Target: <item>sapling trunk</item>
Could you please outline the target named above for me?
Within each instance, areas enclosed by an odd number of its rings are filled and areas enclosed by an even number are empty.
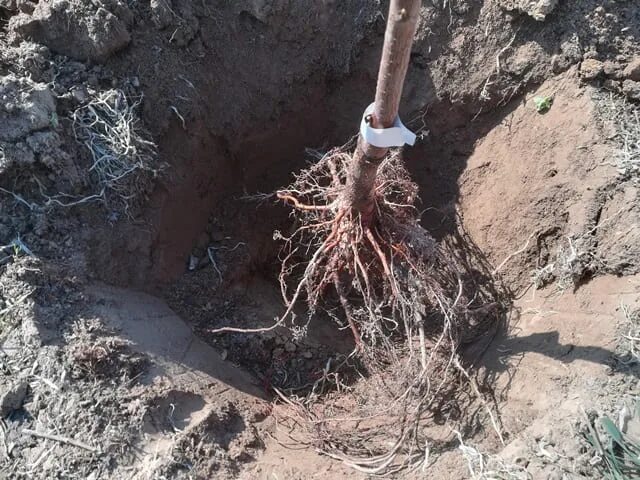
[[[417,0],[391,0],[388,17],[381,60],[377,82],[374,111],[369,120],[373,128],[388,128],[392,126],[397,116],[402,89],[408,66],[413,38],[417,27],[421,1]],[[366,224],[372,221],[375,203],[375,184],[378,168],[389,149],[373,146],[360,137],[348,170],[344,199],[345,205],[360,214],[362,221]]]
[[[427,456],[419,454],[430,441],[424,428],[434,410],[454,400],[462,381],[472,382],[458,359],[459,345],[489,332],[497,318],[487,319],[488,306],[485,301],[492,297],[472,281],[468,290],[462,276],[473,276],[444,243],[439,244],[419,224],[418,187],[411,179],[399,155],[393,154],[385,159],[388,149],[369,144],[360,136],[354,153],[350,153],[352,145],[330,150],[309,167],[296,174],[293,183],[277,192],[277,197],[291,206],[296,219],[294,232],[286,236],[277,231],[275,237],[282,240],[280,283],[286,310],[272,326],[261,329],[243,330],[226,327],[217,331],[251,332],[271,330],[285,324],[299,305],[309,323],[322,310],[352,332],[366,387],[369,391],[344,403],[338,379],[339,370],[335,370],[336,402],[327,408],[312,411],[313,430],[330,455],[368,474],[398,472],[405,467],[414,469],[427,461]],[[420,0],[391,0],[374,105],[369,121],[374,128],[390,128],[395,123],[420,7]],[[304,409],[321,397],[321,391],[331,382],[328,366],[323,377],[314,383]],[[358,428],[357,418],[380,418],[379,427]],[[339,419],[334,413],[348,405]],[[373,457],[364,453],[363,446],[368,443],[367,449]]]

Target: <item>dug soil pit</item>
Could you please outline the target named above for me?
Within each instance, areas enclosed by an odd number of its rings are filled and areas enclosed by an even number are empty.
[[[460,339],[457,374],[444,378],[445,392],[418,423],[416,442],[402,449],[401,408],[375,389],[402,380],[402,372],[383,378],[369,378],[354,352],[354,335],[336,310],[317,311],[308,323],[301,307],[294,322],[261,333],[218,333],[219,328],[259,329],[271,327],[284,311],[278,277],[283,258],[279,241],[300,226],[273,194],[302,169],[317,162],[331,148],[348,142],[373,95],[387,7],[385,2],[148,1],[144,2],[49,0],[0,2],[0,478],[139,479],[207,478],[286,479],[371,477],[459,479],[601,479],[612,472],[604,445],[614,436],[604,425],[610,417],[631,449],[640,446],[637,415],[640,335],[639,113],[640,7],[633,2],[524,2],[497,0],[423,3],[400,114],[418,136],[417,144],[398,153],[419,189],[422,226],[464,266],[464,287],[490,299],[482,335]]]

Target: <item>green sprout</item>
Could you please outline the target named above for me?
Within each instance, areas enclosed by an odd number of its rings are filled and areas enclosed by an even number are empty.
[[[551,107],[553,103],[553,98],[549,96],[537,96],[533,98],[537,112],[542,114],[547,112]]]
[[[640,478],[640,446],[634,440],[623,434],[609,418],[605,416],[600,418],[600,422],[607,435],[602,437],[590,422],[587,423],[588,431],[583,434],[594,449],[597,455],[598,460],[597,464],[605,479],[610,480],[631,480]],[[640,403],[638,403],[635,409],[639,409]]]

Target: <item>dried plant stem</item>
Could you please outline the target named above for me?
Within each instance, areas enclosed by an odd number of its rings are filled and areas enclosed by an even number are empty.
[[[96,453],[98,449],[87,444],[70,438],[51,434],[44,433],[29,429],[23,429],[22,431],[25,435],[29,435],[71,445]]]

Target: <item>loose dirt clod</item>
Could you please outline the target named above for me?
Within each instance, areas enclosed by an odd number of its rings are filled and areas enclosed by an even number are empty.
[[[554,10],[558,3],[558,0],[499,0],[500,5],[504,8],[510,10],[517,10],[526,13],[538,21],[544,21],[547,15],[548,15]]]
[[[13,411],[21,408],[28,391],[28,381],[24,378],[20,378],[0,387],[0,417],[4,417]]]
[[[49,2],[39,2],[32,12],[17,15],[11,19],[11,29],[22,38],[27,38],[44,44],[53,50],[83,60],[104,61],[115,52],[125,47],[130,41],[128,26],[133,22],[133,15],[126,5],[118,0],[108,0],[101,3],[84,2],[72,0],[56,0]]]

